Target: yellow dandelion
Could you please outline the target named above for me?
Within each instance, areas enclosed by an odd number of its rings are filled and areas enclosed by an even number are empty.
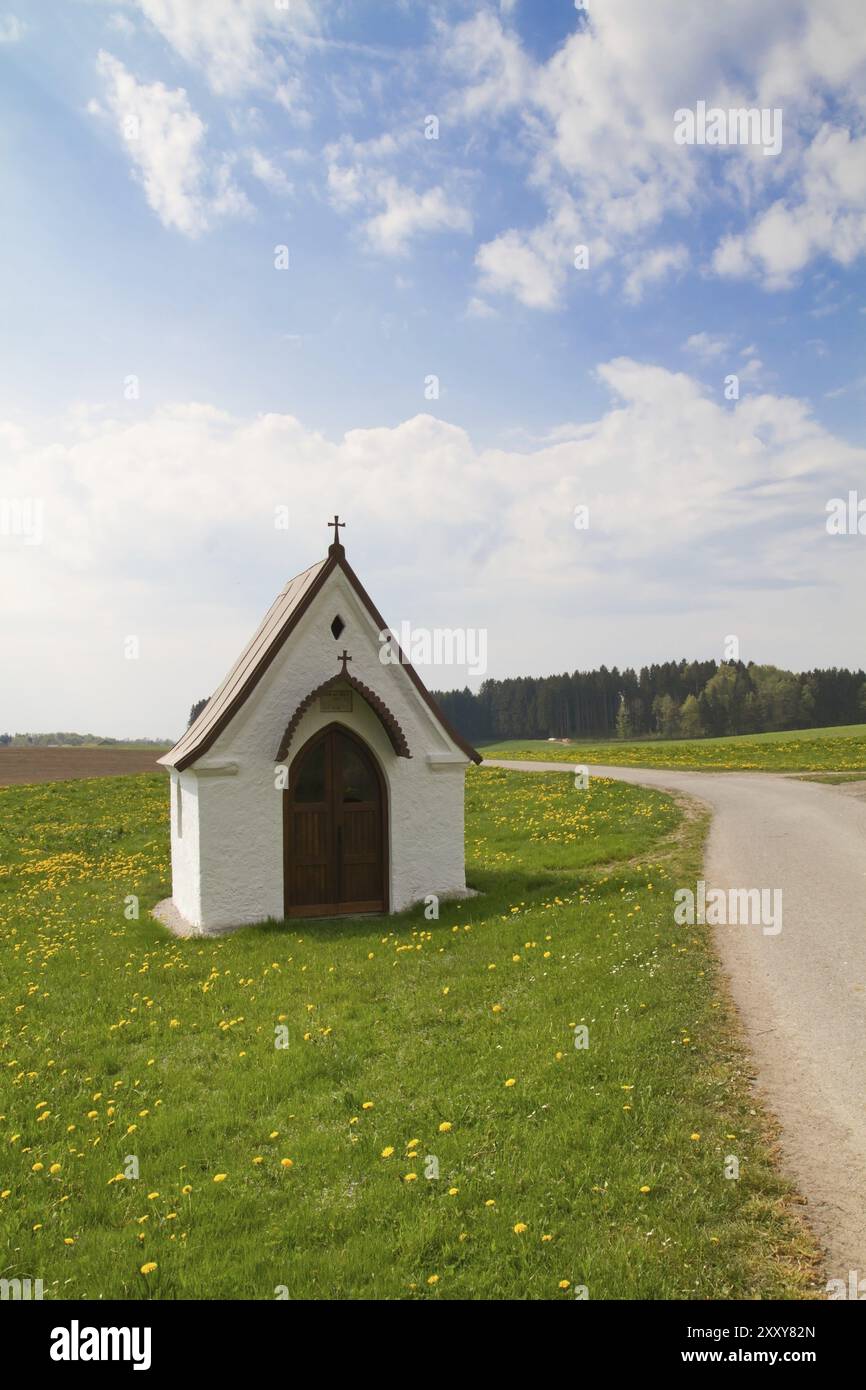
[[[527,1224],[523,1222],[519,1222],[514,1225],[513,1230],[516,1235],[521,1235],[528,1230]]]
[[[437,1274],[431,1274],[427,1280],[427,1284],[432,1286],[438,1283],[440,1276]]]
[[[374,1102],[370,1101],[364,1101],[361,1108],[366,1111],[372,1109],[374,1106]]]
[[[394,1146],[389,1145],[384,1148],[381,1152],[381,1158],[386,1159],[390,1158],[395,1152]]]
[[[219,1173],[213,1176],[213,1183],[220,1183],[226,1180],[228,1175],[225,1173]]]
[[[158,1262],[153,1261],[142,1264],[140,1271],[143,1275],[148,1275],[158,1268],[157,1263]]]
[[[516,1078],[507,1078],[504,1083],[505,1087],[509,1088],[514,1086],[516,1083]]]
[[[453,1126],[451,1122],[445,1121],[439,1124],[438,1129],[439,1133],[447,1133],[451,1131]]]
[[[281,1166],[284,1168],[291,1168],[293,1165],[293,1161],[290,1157],[285,1157],[281,1159]]]

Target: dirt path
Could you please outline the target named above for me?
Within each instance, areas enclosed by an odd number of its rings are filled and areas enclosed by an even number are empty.
[[[776,935],[764,934],[758,925],[716,927],[717,948],[747,1031],[756,1066],[758,1087],[782,1125],[782,1162],[807,1201],[809,1219],[827,1251],[827,1276],[847,1280],[851,1269],[866,1277],[866,785],[861,782],[834,786],[805,782],[780,774],[671,771],[598,766],[590,773],[687,794],[708,803],[713,812],[705,866],[707,887],[782,889],[782,930]],[[574,771],[574,763],[506,762],[497,760],[483,765],[530,771]]]

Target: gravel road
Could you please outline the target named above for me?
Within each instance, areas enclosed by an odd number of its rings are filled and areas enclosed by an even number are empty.
[[[687,794],[707,804],[713,813],[705,864],[707,888],[782,888],[782,931],[766,935],[758,924],[715,927],[717,949],[750,1040],[760,1092],[782,1125],[782,1163],[807,1202],[807,1216],[827,1252],[827,1277],[847,1280],[851,1269],[866,1278],[866,783],[818,784],[778,774],[702,772],[590,766],[590,774]],[[497,760],[483,764],[526,771],[574,771],[574,763],[505,762]]]

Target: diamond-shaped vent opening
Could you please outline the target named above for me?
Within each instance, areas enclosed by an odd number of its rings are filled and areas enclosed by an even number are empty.
[[[330,629],[334,638],[338,640],[345,628],[345,624],[339,614],[334,617],[334,618],[330,626]]]

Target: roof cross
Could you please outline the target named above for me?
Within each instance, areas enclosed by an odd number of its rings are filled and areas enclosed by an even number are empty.
[[[341,544],[339,540],[339,529],[345,527],[346,523],[341,521],[340,520],[338,514],[335,514],[333,521],[329,521],[327,524],[329,528],[334,527],[334,538],[331,546],[337,546]]]
[[[351,661],[352,657],[348,655],[347,650],[344,648],[343,652],[338,656],[338,660],[342,661],[342,670],[341,674],[347,675],[346,663]]]

